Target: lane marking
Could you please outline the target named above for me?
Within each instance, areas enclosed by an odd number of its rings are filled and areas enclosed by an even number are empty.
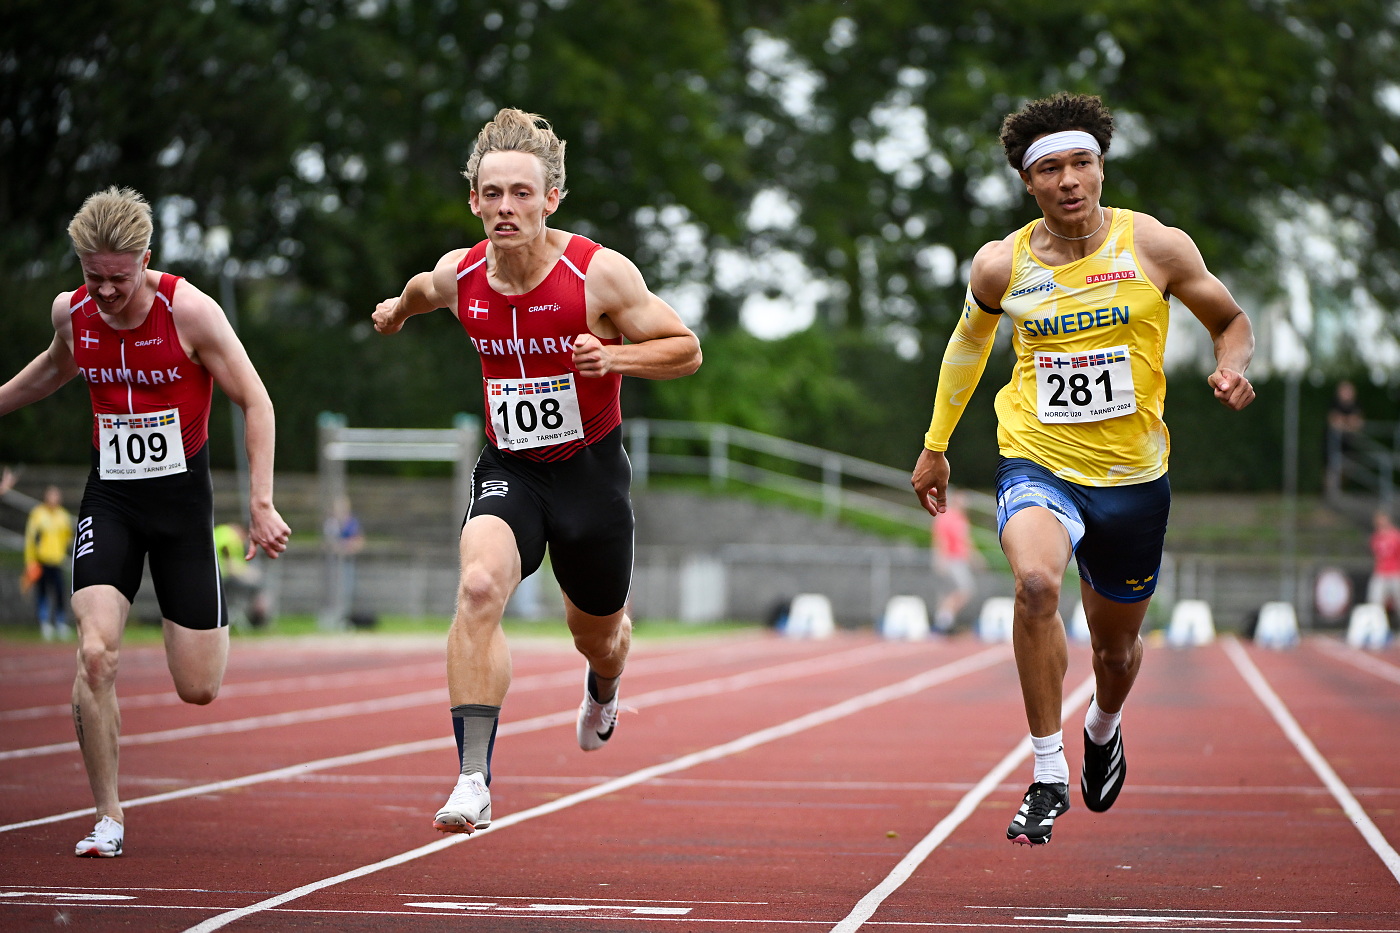
[[[210,933],[247,916],[273,909],[317,891],[425,857],[455,845],[593,800],[645,782],[655,777],[680,771],[747,751],[759,746],[841,719],[870,708],[910,696],[928,688],[983,669],[1009,659],[1009,647],[998,645],[891,685],[877,689],[778,725],[754,732],[738,739],[634,772],[536,807],[494,820],[490,826],[470,835],[454,835],[377,862],[365,865],[294,889],[243,908],[217,915],[189,929],[185,933]]]
[[[296,693],[405,680],[441,675],[445,686],[445,661],[437,661],[387,668],[370,668],[310,676],[277,678],[224,684],[219,693],[220,699]],[[643,655],[629,662],[629,670],[638,675],[672,672],[715,663],[708,654],[724,655],[743,642],[732,645],[710,646],[719,648],[713,652],[685,651],[651,657]],[[522,676],[512,682],[512,691],[533,690],[572,684],[577,680],[576,665],[565,671]],[[186,705],[175,692],[168,690],[158,692],[123,695],[120,702],[122,710]],[[56,716],[71,717],[71,703],[62,703],[0,711],[0,721],[13,721]],[[774,651],[763,654],[736,655],[742,659],[760,659]]]
[[[232,734],[399,710],[448,702],[446,684],[431,690],[312,708],[143,733],[123,734],[118,738],[119,747],[131,747],[172,742],[223,734]],[[46,745],[0,751],[0,761],[24,759],[80,751],[77,740]],[[534,690],[575,684],[582,680],[575,671],[521,677],[522,690]],[[855,651],[885,649],[885,644],[877,643]]]
[[[852,933],[860,928],[889,896],[894,893],[951,833],[965,822],[988,795],[999,787],[1022,762],[1032,754],[1031,736],[1027,734],[981,781],[961,799],[951,812],[920,840],[883,880],[857,903],[848,915],[831,928],[831,933]],[[1094,688],[1094,679],[1091,675],[1062,702],[1062,719],[1071,717],[1079,706],[1087,704]]]
[[[1376,657],[1327,638],[1320,637],[1309,639],[1309,643],[1315,646],[1323,653],[1393,683],[1400,684],[1400,668]]]
[[[1232,637],[1221,640],[1222,647],[1243,678],[1300,754],[1330,791],[1351,821],[1394,877],[1400,882],[1400,856],[1372,821],[1366,812],[1302,729],[1238,641]]]
[[[908,644],[880,642],[813,658],[807,658],[749,672],[641,694],[629,698],[628,703],[639,705],[656,705],[701,697],[818,674],[880,660],[892,653],[908,653]],[[274,781],[300,778],[306,774],[410,755],[454,749],[456,741],[448,735],[304,762],[246,776],[207,783],[123,801],[123,809],[166,802]],[[575,723],[578,709],[572,707],[568,710],[520,721],[500,724],[498,737],[522,734]],[[0,833],[83,817],[92,817],[91,806],[48,816],[0,825]]]

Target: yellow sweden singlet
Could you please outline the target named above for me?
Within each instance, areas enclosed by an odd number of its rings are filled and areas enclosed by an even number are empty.
[[[1000,454],[1035,461],[1066,481],[1091,486],[1143,483],[1166,474],[1170,437],[1162,418],[1166,388],[1163,366],[1170,302],[1147,277],[1134,256],[1133,212],[1115,209],[1106,242],[1093,254],[1063,266],[1047,266],[1030,249],[1030,235],[1038,220],[1026,225],[1016,234],[1011,281],[1000,305],[1013,326],[1016,361],[1011,380],[996,396]]]

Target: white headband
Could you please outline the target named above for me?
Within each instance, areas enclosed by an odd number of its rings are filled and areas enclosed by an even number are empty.
[[[1070,130],[1049,134],[1037,140],[1029,146],[1023,159],[1023,170],[1028,169],[1039,159],[1051,153],[1074,149],[1085,149],[1101,155],[1101,149],[1096,139],[1089,133],[1077,130]]]

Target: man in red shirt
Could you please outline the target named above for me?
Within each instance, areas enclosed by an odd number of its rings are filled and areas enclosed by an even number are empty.
[[[1374,513],[1373,520],[1374,531],[1370,539],[1370,546],[1374,559],[1373,573],[1368,584],[1367,593],[1367,602],[1385,607],[1387,612],[1400,610],[1400,530],[1395,525],[1386,511],[1380,509]]]
[[[73,689],[74,721],[96,806],[97,826],[75,849],[78,856],[112,857],[122,854],[125,821],[118,793],[119,718],[115,687],[121,636],[147,560],[162,613],[167,662],[179,696],[188,703],[207,704],[219,693],[228,653],[228,618],[213,541],[213,498],[207,444],[207,423],[214,382],[244,411],[250,476],[250,560],[259,547],[274,559],[285,549],[291,531],[272,503],[274,410],[262,382],[219,304],[183,279],[150,269],[151,207],[137,191],[113,187],[89,196],[70,224],[69,233],[83,271],[84,286],[57,296],[50,310],[55,336],[49,347],[0,388],[0,416],[48,396],[77,375],[87,382],[94,415],[92,468],[79,511],[74,545],[72,610],[79,629],[78,670]]]
[[[448,637],[448,686],[461,767],[456,787],[433,821],[438,831],[471,833],[490,824],[490,761],[498,719],[510,681],[512,663],[500,623],[507,600],[521,581],[539,567],[547,546],[564,598],[566,622],[588,667],[576,732],[581,749],[594,751],[610,739],[617,720],[617,690],[630,645],[631,623],[625,611],[632,564],[633,519],[629,495],[630,467],[622,446],[618,394],[622,375],[664,380],[694,373],[702,361],[699,341],[671,307],[649,290],[636,267],[620,254],[545,223],[566,195],[563,142],[540,117],[507,107],[481,130],[463,175],[470,181],[470,208],[483,222],[487,240],[443,255],[433,270],[413,276],[398,297],[381,302],[372,315],[378,333],[394,334],[410,316],[446,307],[458,319],[481,357],[487,417],[487,441],[473,473],[472,499],[460,537],[461,571],[455,614]]]

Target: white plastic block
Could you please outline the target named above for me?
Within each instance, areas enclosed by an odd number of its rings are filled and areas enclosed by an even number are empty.
[[[1389,621],[1383,606],[1373,603],[1361,603],[1354,607],[1350,615],[1346,638],[1347,644],[1356,648],[1380,649],[1387,645],[1390,639]]]
[[[1012,597],[992,597],[984,601],[980,610],[976,630],[980,639],[987,642],[1007,642],[1012,640],[1014,601]]]
[[[1166,637],[1168,643],[1177,647],[1206,645],[1214,641],[1216,635],[1211,608],[1207,601],[1196,599],[1184,599],[1175,604]]]
[[[831,637],[835,631],[835,624],[830,600],[825,595],[809,593],[797,595],[792,601],[784,634],[793,638],[823,639]]]
[[[1295,609],[1291,603],[1280,601],[1266,603],[1261,607],[1254,637],[1255,644],[1275,648],[1286,648],[1296,646],[1300,640]]]
[[[880,633],[885,639],[898,640],[920,640],[928,637],[930,633],[930,623],[926,602],[919,596],[893,596],[888,600],[879,628]]]

